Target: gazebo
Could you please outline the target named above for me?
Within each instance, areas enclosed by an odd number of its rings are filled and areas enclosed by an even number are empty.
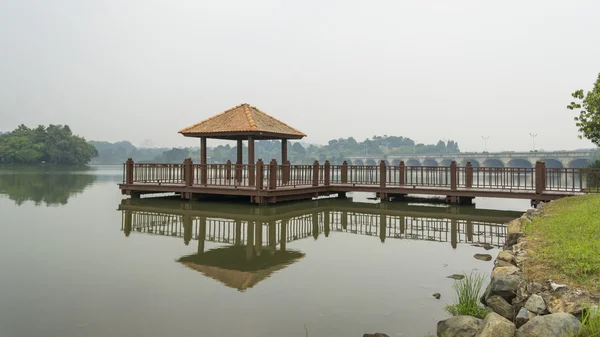
[[[248,143],[248,164],[252,166],[255,162],[254,140],[264,140],[281,139],[282,163],[287,163],[288,159],[287,144],[287,139],[301,139],[307,135],[254,107],[247,104],[242,104],[179,131],[184,137],[191,137],[200,138],[200,164],[207,164],[207,138],[237,141],[237,160],[236,164],[242,165],[242,146],[245,139]]]

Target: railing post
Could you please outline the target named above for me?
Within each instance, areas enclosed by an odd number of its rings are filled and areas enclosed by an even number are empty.
[[[263,159],[259,158],[256,164],[255,171],[255,176],[256,177],[252,176],[253,180],[256,178],[255,183],[256,190],[261,190],[263,186],[263,169],[264,165],[262,160]]]
[[[184,162],[184,172],[186,172],[185,177],[186,186],[193,186],[194,179],[193,164],[191,158],[187,158]]]
[[[404,161],[401,161],[399,165],[399,184],[400,186],[404,186],[405,184],[405,175],[406,169]]]
[[[231,161],[227,159],[225,171],[227,181],[232,179],[231,168]]]
[[[330,172],[331,174],[330,167],[330,163],[328,160],[325,162],[324,169],[324,184],[327,186],[331,185],[330,184]]]
[[[465,168],[465,187],[468,188],[472,188],[473,182],[473,169],[472,165],[470,161],[468,161]]]
[[[386,186],[386,164],[384,160],[381,160],[380,165],[380,187],[385,188]]]
[[[127,162],[126,160],[125,171],[125,183],[128,184],[132,184],[133,182],[133,171],[134,163],[132,159],[133,158],[128,158]]]
[[[543,193],[546,187],[546,170],[545,163],[541,161],[537,161],[535,165],[535,185],[536,194],[540,194]]]
[[[277,182],[277,178],[278,166],[276,159],[272,159],[269,165],[269,189],[276,189]]]
[[[316,159],[313,165],[313,186],[318,186],[319,178],[319,163]]]
[[[450,187],[451,185],[451,190],[457,190],[457,166],[456,161],[452,161],[450,167],[450,174],[451,182]]]
[[[348,165],[347,161],[344,161],[341,168],[341,183],[344,184],[348,183]]]

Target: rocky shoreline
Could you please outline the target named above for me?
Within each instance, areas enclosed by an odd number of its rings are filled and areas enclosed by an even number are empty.
[[[545,217],[543,205],[541,208],[529,210],[519,218],[508,223],[507,236],[504,247],[495,260],[490,282],[481,299],[481,303],[491,312],[483,319],[467,316],[455,316],[437,323],[437,336],[450,337],[480,337],[493,336],[497,337],[556,336],[574,337],[581,326],[582,310],[591,310],[600,315],[597,304],[599,299],[565,285],[557,284],[549,280],[543,284],[527,280],[523,273],[523,267],[528,258],[527,236],[523,231],[523,226],[529,223],[536,217]]]

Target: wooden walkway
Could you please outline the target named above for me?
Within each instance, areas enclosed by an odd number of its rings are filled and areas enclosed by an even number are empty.
[[[388,166],[383,162],[375,166],[353,165],[332,165],[327,161],[323,166],[316,162],[312,165],[279,165],[274,160],[265,165],[260,159],[256,165],[214,164],[193,164],[189,158],[182,164],[137,164],[130,160],[124,164],[123,181],[119,186],[123,194],[137,197],[142,194],[165,193],[176,193],[187,199],[210,195],[247,197],[252,203],[265,204],[291,200],[309,199],[334,194],[344,194],[348,192],[373,192],[383,199],[402,197],[409,194],[446,196],[448,202],[467,204],[475,197],[485,197],[529,199],[535,202],[552,200],[564,197],[589,193],[600,193],[600,169],[547,168],[543,162],[537,162],[534,168],[480,167],[458,166],[453,161],[449,167],[433,166],[406,166],[403,162],[396,166]]]

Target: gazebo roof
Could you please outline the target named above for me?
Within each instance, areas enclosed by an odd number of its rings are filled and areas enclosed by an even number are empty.
[[[239,139],[245,139],[249,136],[253,136],[257,139],[300,139],[306,136],[304,133],[253,107],[247,104],[242,104],[179,131],[183,135],[187,137],[201,137],[236,140]]]

